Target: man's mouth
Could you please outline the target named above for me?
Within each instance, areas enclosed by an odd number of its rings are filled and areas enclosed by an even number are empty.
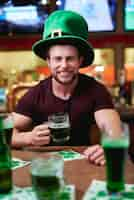
[[[60,75],[65,76],[71,75],[70,74],[70,72],[60,72]]]

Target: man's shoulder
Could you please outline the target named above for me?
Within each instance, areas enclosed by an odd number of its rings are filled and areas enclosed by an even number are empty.
[[[42,95],[40,96],[45,95],[45,91],[48,90],[46,89],[50,87],[50,79],[52,78],[48,78],[43,80],[42,80],[35,85],[29,88],[29,89],[25,94],[24,96],[31,97],[29,98],[34,97],[35,98],[37,96]]]
[[[103,84],[96,80],[94,77],[83,74],[80,74],[79,76],[80,84],[84,84],[88,86],[87,87],[91,86],[89,87],[95,87],[103,85]]]
[[[47,78],[43,80],[42,80],[34,86],[33,85],[32,90],[39,90],[45,88],[47,88],[50,84],[50,82],[51,78],[49,77]]]
[[[92,93],[92,96],[95,96],[99,94],[99,93],[103,93],[103,94],[108,92],[107,88],[106,87],[103,83],[101,83],[98,81],[93,77],[82,74],[82,76],[80,73],[79,86],[79,90],[84,91],[86,91],[84,92],[88,95],[89,94],[91,95]]]

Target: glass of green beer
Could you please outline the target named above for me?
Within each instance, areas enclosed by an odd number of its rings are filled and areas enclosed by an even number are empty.
[[[102,134],[101,143],[103,147],[105,155],[106,163],[107,189],[109,193],[121,193],[125,188],[124,172],[125,168],[125,163],[127,152],[129,145],[129,128],[127,124],[122,122],[120,128],[111,130],[103,131]]]
[[[13,129],[14,124],[13,119],[12,113],[7,113],[6,115],[5,113],[3,120],[3,124],[5,136],[6,142],[9,147],[11,146],[12,135]]]
[[[32,160],[31,167],[32,186],[34,190],[38,200],[55,200],[59,199],[60,192],[62,191],[64,184],[64,163],[63,158],[59,155],[55,153],[54,154],[48,153],[42,157],[35,158]]]

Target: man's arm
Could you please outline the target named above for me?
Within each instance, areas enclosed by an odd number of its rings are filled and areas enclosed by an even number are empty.
[[[50,143],[50,132],[47,124],[43,124],[35,127],[32,129],[32,119],[29,117],[14,112],[13,115],[14,122],[14,126],[12,140],[12,145],[13,147],[17,147],[32,146],[32,145],[36,146],[46,145]]]
[[[95,112],[95,117],[96,123],[100,129],[100,131],[103,130],[111,130],[115,132],[116,133],[120,132],[120,119],[119,115],[116,110],[112,109],[103,109]],[[104,165],[105,163],[104,151],[102,147],[100,147],[102,146],[97,144],[87,148],[84,152],[85,156],[86,155],[90,162],[92,162],[99,165]]]
[[[101,130],[106,130],[104,131],[111,130],[113,131],[114,129],[116,133],[117,132],[120,130],[120,123],[121,123],[119,114],[118,113],[115,109],[103,109],[95,112],[95,117],[96,123],[100,129]]]

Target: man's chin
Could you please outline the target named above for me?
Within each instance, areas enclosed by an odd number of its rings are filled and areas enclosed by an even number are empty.
[[[63,80],[56,77],[55,76],[55,80],[59,83],[63,85],[69,85],[73,83],[75,79],[75,75],[72,79],[68,80]]]
[[[68,81],[56,80],[57,82],[63,85],[69,85],[73,83],[73,80]]]

